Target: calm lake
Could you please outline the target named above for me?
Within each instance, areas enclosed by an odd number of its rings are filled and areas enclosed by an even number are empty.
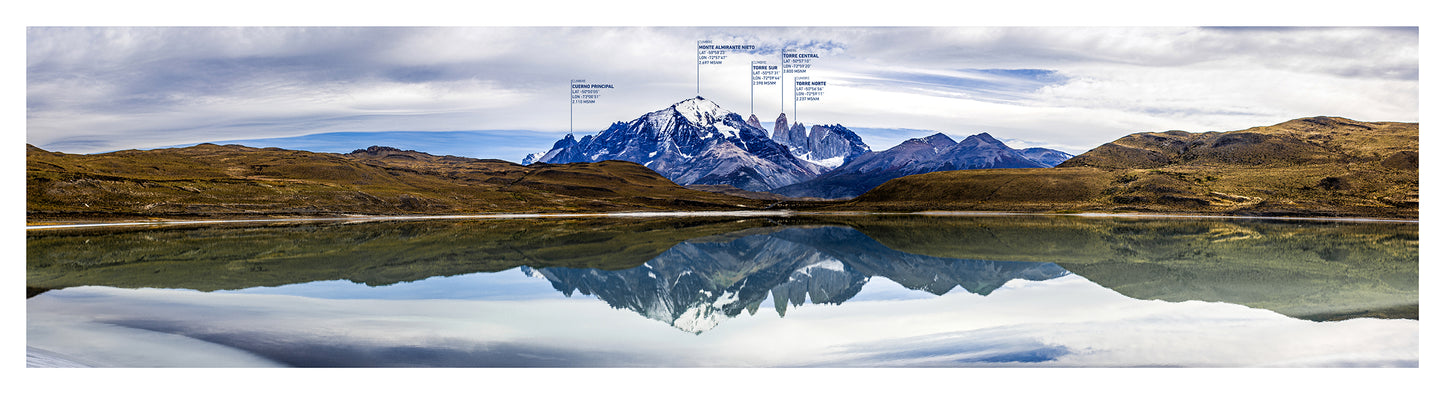
[[[112,229],[30,230],[27,235],[27,361],[30,366],[179,367],[317,366],[322,367],[979,367],[1128,366],[1251,367],[1255,366],[1418,367],[1420,350],[1418,224],[1397,222],[1037,216],[803,215],[774,217],[562,218],[275,223]]]

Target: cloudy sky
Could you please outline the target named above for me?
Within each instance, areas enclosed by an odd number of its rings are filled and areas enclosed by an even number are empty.
[[[570,129],[587,134],[699,94],[737,113],[771,121],[781,110],[807,124],[839,123],[854,129],[914,129],[864,131],[863,138],[878,151],[931,129],[960,137],[985,131],[1016,146],[1046,146],[1077,153],[1136,131],[1229,131],[1321,114],[1370,121],[1419,121],[1419,36],[1417,28],[1106,28],[853,28],[669,27],[287,28],[123,28],[31,27],[26,29],[26,141],[46,149],[80,153],[340,132],[504,130],[487,154],[516,162],[515,152],[538,151]],[[779,50],[818,54],[805,77],[827,83],[822,100],[792,104],[791,89],[750,85],[750,61],[778,64]],[[569,83],[573,78],[614,85],[594,104],[569,106]],[[697,65],[697,40],[755,47],[750,51],[730,51],[721,65]]]

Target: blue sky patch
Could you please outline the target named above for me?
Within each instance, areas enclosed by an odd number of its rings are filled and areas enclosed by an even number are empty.
[[[503,130],[476,131],[424,132],[417,131],[377,132],[333,132],[290,137],[218,141],[213,143],[220,144],[238,144],[253,147],[270,147],[317,152],[346,153],[376,145],[423,152],[435,155],[449,155],[473,158],[498,159],[518,163],[528,154],[547,150],[559,139],[564,136],[566,132],[548,133],[529,131]],[[585,133],[573,133],[578,139]]]

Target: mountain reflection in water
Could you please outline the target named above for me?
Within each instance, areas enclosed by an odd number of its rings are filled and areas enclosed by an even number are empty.
[[[742,292],[723,304],[756,308],[757,289],[771,291],[804,266],[788,253],[819,253],[818,265],[805,271],[817,277],[779,289],[774,302],[802,303],[806,293],[813,302],[840,302],[857,286],[830,283],[881,275],[912,288],[939,294],[957,285],[982,295],[1009,278],[1048,278],[1052,268],[1024,268],[1048,263],[1133,298],[1178,302],[1191,300],[1225,302],[1269,309],[1292,317],[1320,321],[1359,317],[1418,318],[1419,256],[1418,223],[1226,219],[1153,219],[1050,216],[961,217],[900,215],[864,215],[746,219],[722,218],[418,221],[285,225],[234,228],[219,226],[167,228],[133,231],[33,231],[27,234],[27,295],[86,284],[128,288],[182,288],[206,291],[268,287],[339,279],[379,286],[480,272],[496,272],[524,266],[549,272],[561,288],[606,295],[609,302],[670,323],[695,304],[675,291]],[[691,271],[697,278],[663,277],[638,289],[669,294],[669,301],[630,302],[613,296],[621,284],[640,281],[582,283],[561,268],[597,269],[589,275],[625,275],[650,269],[679,274]],[[979,265],[996,264],[999,273],[988,274]],[[678,261],[700,264],[695,270],[680,267]],[[772,286],[742,282],[773,280]]]
[[[770,296],[778,316],[785,316],[788,305],[798,306],[809,300],[815,304],[839,304],[855,296],[873,276],[882,276],[911,289],[941,295],[957,287],[984,296],[1012,279],[1043,280],[1064,276],[1068,272],[1053,263],[989,261],[941,258],[899,252],[886,247],[852,228],[831,227],[792,227],[766,231],[750,231],[684,241],[637,268],[612,271],[593,269],[561,268],[523,269],[530,275],[539,275],[551,281],[556,289],[570,296],[574,292],[596,296],[614,307],[631,310],[649,318],[665,322],[685,331],[700,333],[714,327],[724,319],[746,311],[753,315]]]

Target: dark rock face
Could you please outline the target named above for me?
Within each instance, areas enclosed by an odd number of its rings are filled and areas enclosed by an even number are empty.
[[[867,152],[859,155],[845,164],[812,180],[773,190],[774,193],[794,197],[849,198],[857,196],[889,180],[904,176],[939,171],[996,168],[1048,168],[1072,156],[1066,153],[1045,148],[1013,149],[986,133],[977,134],[955,143],[951,138],[940,133],[925,137],[908,140],[895,147],[883,152]],[[1037,157],[1044,160],[1037,160],[1030,157]]]
[[[789,125],[786,114],[780,114],[775,124],[772,140],[789,147],[793,156],[829,169],[835,168],[864,153],[871,152],[871,148],[855,133],[840,125],[815,125],[810,129],[800,123]]]
[[[788,148],[768,138],[766,131],[733,113],[700,96],[647,114],[629,122],[617,122],[596,135],[574,140],[569,136],[557,142],[551,150],[536,161],[550,163],[593,162],[607,160],[622,160],[642,164],[679,184],[725,184],[752,191],[762,191],[811,179],[823,171],[820,166],[793,157]]]
[[[871,148],[861,140],[857,134],[840,125],[814,125],[809,132],[807,145],[801,158],[819,163],[830,168],[836,168],[866,153],[871,152]]]
[[[785,113],[781,113],[775,121],[772,139],[780,144],[787,145],[793,143],[788,120]]]
[[[806,127],[800,122],[798,123],[794,123],[788,131],[788,135],[789,141],[784,144],[790,147],[797,145],[801,146],[806,144],[807,135],[806,132]]]
[[[357,149],[351,152],[351,154],[360,154],[377,155],[389,152],[402,152],[402,150],[396,148],[385,146],[371,146],[365,149]]]

